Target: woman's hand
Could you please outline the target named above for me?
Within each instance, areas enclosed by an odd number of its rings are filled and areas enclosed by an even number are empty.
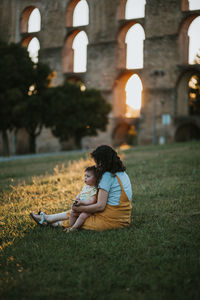
[[[102,189],[99,189],[97,201],[97,203],[86,206],[82,205],[78,206],[72,206],[72,210],[75,212],[84,212],[91,213],[100,212],[104,210],[108,199],[108,192]]]

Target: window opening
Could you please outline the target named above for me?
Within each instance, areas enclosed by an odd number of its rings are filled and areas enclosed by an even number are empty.
[[[41,29],[41,16],[39,11],[36,7],[31,13],[28,21],[28,31],[29,33],[34,32],[39,32]]]
[[[87,66],[87,51],[88,39],[86,34],[83,30],[76,35],[76,36],[73,41],[72,47],[74,51],[74,72],[86,72]]]
[[[200,55],[200,37],[199,39],[200,31],[200,17],[196,17],[190,25],[188,30],[189,42],[189,55],[188,60],[189,64],[197,64],[198,58],[199,53]]]
[[[127,0],[125,10],[125,19],[143,18],[145,15],[145,8],[146,0]]]
[[[192,115],[200,115],[200,76],[194,75],[190,78],[188,85],[189,87],[189,114]]]
[[[76,6],[74,10],[73,17],[73,26],[81,26],[88,25],[89,23],[89,8],[86,0],[80,0]]]
[[[200,1],[198,0],[189,0],[189,10],[196,10],[200,9]]]
[[[127,82],[125,87],[126,95],[126,117],[129,118],[139,117],[140,113],[141,106],[142,92],[143,88],[142,83],[138,75],[136,74],[135,74],[131,76]]]
[[[30,42],[27,49],[29,53],[29,56],[34,63],[38,63],[38,53],[40,48],[40,44],[37,38],[34,37]]]
[[[125,43],[127,44],[126,61],[126,68],[129,69],[134,69],[143,68],[143,48],[145,36],[144,31],[141,25],[139,24],[135,24],[129,29],[126,36]]]

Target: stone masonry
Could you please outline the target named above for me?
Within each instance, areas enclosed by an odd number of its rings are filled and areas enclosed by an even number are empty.
[[[109,117],[110,121],[106,133],[99,133],[98,137],[83,139],[82,146],[90,148],[102,143],[106,143],[116,146],[126,141],[127,132],[132,124],[136,127],[138,144],[148,144],[152,142],[153,130],[154,123],[154,132],[157,144],[163,136],[167,142],[178,140],[177,131],[182,125],[189,126],[193,124],[200,133],[200,122],[199,117],[190,116],[188,110],[188,101],[187,88],[190,77],[195,74],[200,76],[200,65],[188,65],[188,39],[187,30],[192,21],[200,14],[200,10],[189,11],[187,0],[146,0],[145,17],[131,20],[125,20],[124,12],[126,0],[87,0],[89,7],[89,26],[72,27],[72,15],[74,6],[80,0],[0,0],[0,37],[9,42],[22,42],[33,36],[37,37],[40,43],[39,61],[48,62],[56,74],[53,82],[55,86],[62,83],[65,78],[81,80],[87,88],[98,88],[112,105],[113,109]],[[125,36],[129,28],[136,23],[141,24],[145,32],[144,49],[144,65],[143,69],[126,70],[123,45]],[[126,119],[125,114],[125,105],[124,90],[126,82],[134,74],[139,75],[143,85],[141,116],[137,119]],[[71,58],[69,54],[70,41],[81,29],[86,32],[89,42],[87,49],[87,71],[83,73],[73,73]],[[53,137],[48,130],[44,129],[37,141],[37,152],[57,151],[63,148],[73,148],[70,142],[62,145]],[[41,14],[41,31],[36,33],[27,33],[23,26],[24,11],[38,8]],[[12,152],[22,153],[26,152],[26,143],[21,142],[28,137],[18,132],[18,140],[11,135],[10,140]],[[163,126],[162,119],[163,114],[170,116],[170,124]]]

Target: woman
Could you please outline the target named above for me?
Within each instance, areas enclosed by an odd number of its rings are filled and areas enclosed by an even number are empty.
[[[81,228],[91,230],[101,231],[109,229],[122,228],[130,225],[131,219],[131,209],[132,189],[130,179],[125,171],[126,169],[119,157],[114,149],[106,145],[98,146],[91,154],[91,156],[94,160],[97,168],[98,182],[98,191],[97,202],[88,206],[72,206],[71,210],[63,213],[51,215],[47,215],[43,213],[40,215],[31,214],[32,218],[38,223],[43,224],[50,224],[54,226],[60,225],[66,227],[70,227],[69,218],[69,213],[79,214],[82,212],[90,213],[92,214],[84,223]]]

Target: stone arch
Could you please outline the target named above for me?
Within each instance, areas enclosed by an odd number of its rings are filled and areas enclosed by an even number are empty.
[[[143,56],[144,50],[144,43],[145,35],[143,27],[138,23],[132,26],[127,32],[125,40],[126,46],[126,68],[129,69],[138,69],[143,68],[144,62],[144,54]]]
[[[32,6],[28,6],[30,7],[25,8],[22,13],[20,19],[20,32],[23,33],[27,33],[28,31],[28,24],[29,18],[34,9],[38,7]]]
[[[81,30],[75,30],[70,34],[69,34],[64,43],[64,45],[62,53],[62,69],[63,73],[72,72],[73,72],[74,53],[72,46],[73,42],[73,41],[76,36]]]
[[[117,68],[122,69],[126,69],[126,51],[127,49],[125,41],[126,35],[128,31],[133,25],[138,24],[134,21],[130,21],[124,26],[123,27],[119,32],[117,38],[118,45],[117,52]]]
[[[188,89],[188,85],[190,78],[194,75],[200,76],[200,72],[196,71],[195,68],[190,70],[189,70],[182,73],[178,80],[177,85],[177,95],[176,112],[176,116],[179,117],[184,117],[189,115],[189,104]]]
[[[180,27],[179,34],[178,44],[179,50],[180,64],[188,64],[189,46],[189,42],[188,31],[189,27],[192,22],[196,17],[200,16],[200,14],[194,14],[192,15],[191,15],[183,21]]]
[[[129,130],[131,126],[126,120],[120,119],[119,119],[113,131],[112,136],[112,142],[115,147],[119,146],[125,143],[126,143]]]
[[[127,71],[124,73],[116,79],[113,89],[113,114],[114,118],[125,118],[126,112],[126,93],[125,88],[128,81],[134,74],[138,75],[138,76],[140,79],[141,80],[140,76],[135,72],[129,71]]]
[[[126,1],[128,0],[120,0],[119,3],[117,10],[117,19],[120,20],[125,19],[125,13]]]
[[[86,35],[85,31],[80,31],[74,38],[72,45],[74,55],[73,68],[73,72],[78,72],[78,73],[82,72],[86,72],[87,68],[87,46],[89,41],[88,40],[87,33]]]
[[[66,27],[72,27],[73,25],[73,18],[74,10],[77,5],[81,0],[73,0],[69,1],[69,2],[66,9]],[[89,9],[89,7],[88,3],[86,0],[86,2],[88,6]]]
[[[38,62],[38,54],[40,48],[40,44],[38,39],[32,35],[29,35],[29,36],[25,38],[22,42],[22,46],[26,47],[28,52],[29,52],[29,55],[33,62],[36,63]],[[31,55],[31,50],[30,52],[28,48],[29,46],[29,45],[33,39],[36,39],[38,43],[38,51],[37,51]],[[37,55],[35,55],[36,53]]]
[[[189,122],[185,122],[179,126],[178,127],[176,130],[175,135],[175,141],[178,142],[184,142],[192,140],[200,140],[200,128],[195,124],[196,123],[191,121]]]
[[[182,0],[181,3],[181,10],[184,11],[188,11],[189,9],[189,1],[187,0]]]

